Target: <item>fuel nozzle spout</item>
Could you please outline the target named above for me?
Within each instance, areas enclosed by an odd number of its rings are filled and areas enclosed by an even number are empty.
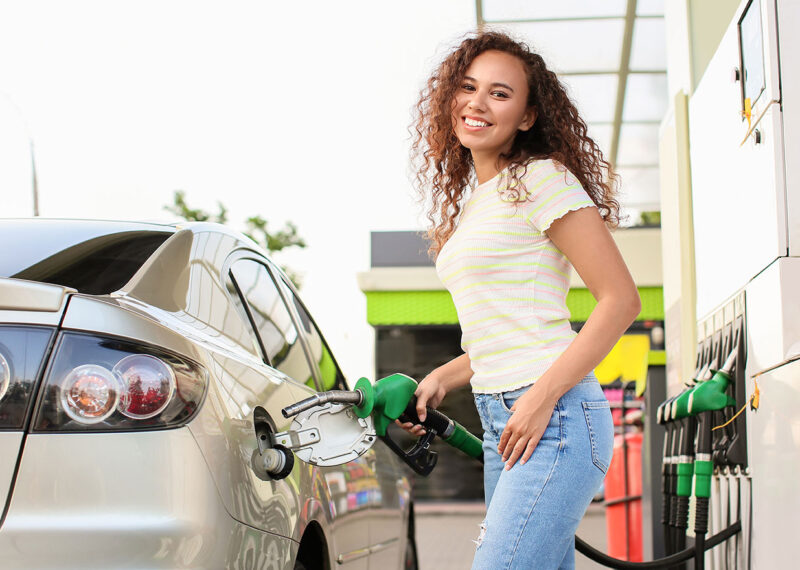
[[[730,353],[719,372],[725,373],[729,376],[735,366],[738,354],[738,343]]]
[[[301,401],[286,407],[281,410],[284,417],[289,418],[297,415],[312,408],[330,403],[338,403],[351,404],[357,407],[362,405],[365,400],[365,395],[363,390],[358,389],[351,391],[333,390],[325,392],[321,392],[314,395]]]
[[[725,361],[722,368],[714,373],[712,378],[698,384],[691,392],[688,401],[688,414],[696,414],[708,411],[717,411],[729,406],[737,404],[733,398],[725,393],[731,380],[731,373],[735,365],[739,345],[736,345]]]
[[[696,377],[694,384],[696,384],[701,381],[705,381],[710,379],[713,374],[712,370],[716,368],[717,361],[715,357],[714,359],[702,367]]]

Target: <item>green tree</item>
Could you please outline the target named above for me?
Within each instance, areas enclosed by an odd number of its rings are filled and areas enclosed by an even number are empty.
[[[640,216],[639,225],[646,226],[661,226],[661,211],[641,211]]]
[[[307,245],[304,239],[298,235],[297,227],[291,222],[287,222],[282,229],[271,233],[267,228],[268,223],[262,216],[257,215],[248,218],[245,222],[245,235],[266,249],[270,253],[278,252],[289,247],[305,248]],[[184,190],[175,190],[173,197],[173,204],[165,206],[164,209],[188,221],[214,222],[222,224],[226,224],[228,220],[228,210],[221,202],[217,202],[218,212],[213,214],[201,209],[194,209],[188,206]],[[280,266],[298,289],[301,283],[301,278],[297,273],[284,266]]]
[[[173,205],[164,207],[164,209],[188,221],[213,222],[223,224],[227,223],[227,208],[220,202],[217,203],[218,209],[218,214],[214,215],[200,209],[193,209],[188,206],[185,197],[185,192],[182,190],[175,190],[173,197]]]

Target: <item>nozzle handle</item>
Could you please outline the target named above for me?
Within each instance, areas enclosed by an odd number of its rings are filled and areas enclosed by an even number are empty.
[[[435,466],[439,455],[434,451],[430,449],[430,445],[435,436],[435,432],[430,431],[420,438],[410,450],[405,450],[387,434],[383,436],[379,436],[390,449],[414,471],[420,475],[424,476],[428,476]]]
[[[483,461],[483,447],[482,440],[470,432],[460,424],[439,411],[426,406],[426,418],[424,422],[420,422],[416,409],[416,395],[409,402],[404,413],[400,416],[401,420],[423,425],[427,430],[432,431],[441,437],[451,446],[474,458]]]
[[[405,410],[399,419],[402,421],[406,421],[422,425],[429,431],[435,431],[437,435],[444,437],[448,436],[453,430],[453,421],[445,415],[437,410],[426,406],[426,418],[424,422],[419,419],[416,408],[417,399],[414,395],[410,400]]]

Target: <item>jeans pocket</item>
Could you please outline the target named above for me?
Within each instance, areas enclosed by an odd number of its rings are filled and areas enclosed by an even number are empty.
[[[513,414],[511,408],[522,395],[526,393],[530,386],[524,386],[524,387],[507,392],[499,393],[497,398],[499,403],[503,410],[509,414]]]
[[[608,400],[592,401],[582,403],[590,441],[593,464],[605,474],[607,472],[613,451],[614,431],[612,418]]]
[[[512,393],[508,393],[501,393],[498,398],[498,401],[503,410],[509,414],[514,413],[511,409],[518,397],[508,396]]]

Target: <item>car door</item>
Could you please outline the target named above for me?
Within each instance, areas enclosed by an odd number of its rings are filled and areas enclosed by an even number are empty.
[[[342,466],[321,468],[301,465],[299,487],[300,527],[313,520],[324,524],[329,533],[329,547],[334,557],[345,569],[366,570],[368,566],[369,545],[368,510],[374,493],[369,493],[370,458],[363,457]],[[319,384],[319,370],[308,357],[309,352],[305,336],[300,333],[303,322],[287,303],[287,297],[269,271],[265,260],[253,257],[244,257],[231,264],[231,272],[244,300],[259,344],[262,348],[265,360],[270,366],[286,375],[296,395],[296,401],[315,393]]]
[[[379,440],[370,450],[357,460],[341,467],[350,470],[351,489],[355,490],[357,498],[356,503],[366,508],[362,514],[368,521],[370,550],[370,568],[383,569],[397,567],[402,559],[401,552],[405,535],[405,523],[402,506],[407,504],[410,494],[409,483],[401,472],[398,458]],[[296,293],[280,273],[276,272],[276,278],[286,299],[296,316],[298,329],[306,342],[308,352],[318,378],[318,383],[322,390],[348,389],[345,379],[319,329]]]

